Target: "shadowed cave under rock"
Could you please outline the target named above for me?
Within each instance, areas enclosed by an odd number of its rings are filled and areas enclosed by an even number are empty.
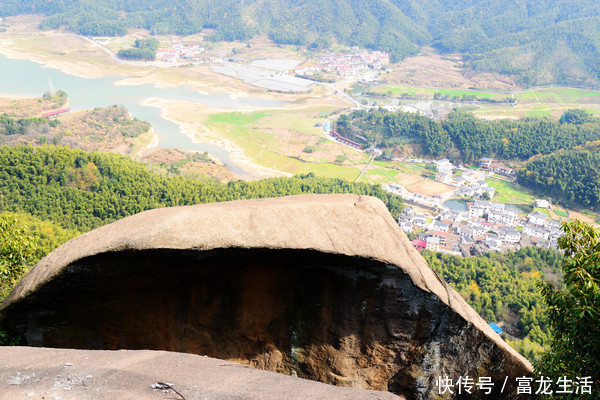
[[[482,343],[481,333],[452,311],[434,295],[415,286],[408,275],[400,268],[375,260],[308,250],[228,249],[204,251],[184,250],[130,250],[104,253],[74,261],[59,275],[10,310],[12,331],[23,332],[26,345],[83,349],[150,349],[193,353],[237,362],[272,371],[289,374],[293,371],[300,377],[343,386],[354,386],[390,391],[410,399],[420,398],[418,387],[431,387],[440,370],[439,361],[427,360],[432,355],[438,358],[453,354],[452,368],[466,372],[477,366],[472,363],[478,352],[472,343]],[[478,360],[479,367],[502,364],[503,353],[491,348],[484,350],[487,360]],[[457,358],[461,349],[469,353]],[[432,366],[430,377],[424,374]]]
[[[255,367],[288,374],[295,370],[300,377],[341,385],[356,385],[408,395],[414,392],[414,379],[402,371],[419,356],[417,350],[426,342],[439,336],[443,327],[465,324],[455,317],[452,324],[442,324],[448,318],[447,307],[434,296],[417,288],[401,269],[375,260],[303,250],[228,249],[211,251],[153,250],[112,252],[81,259],[70,265],[59,276],[21,303],[10,314],[24,317],[10,328],[26,333],[25,339],[28,345],[85,349],[153,349],[193,353],[245,363]]]

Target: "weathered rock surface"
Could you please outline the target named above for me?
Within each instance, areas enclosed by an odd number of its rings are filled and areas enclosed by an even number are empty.
[[[385,400],[400,399],[391,393],[373,391],[357,388],[344,388],[255,369],[229,362],[195,355],[161,351],[135,350],[105,351],[16,347],[0,347],[0,400],[30,399],[103,400],[182,399],[172,390],[151,389],[157,383],[168,383],[187,400],[275,400],[288,399],[307,400],[312,399]]]
[[[500,338],[453,289],[440,279],[425,263],[378,199],[354,195],[309,195],[278,199],[252,200],[153,210],[129,217],[72,239],[37,264],[0,307],[0,325],[22,335],[27,345],[89,349],[153,349],[194,353],[248,364],[255,367],[339,385],[392,391],[409,399],[437,399],[437,377],[490,377],[496,382],[494,399],[517,398],[514,377],[531,374],[531,365]],[[482,398],[482,394],[476,391],[455,398]],[[498,393],[509,375],[504,393]]]

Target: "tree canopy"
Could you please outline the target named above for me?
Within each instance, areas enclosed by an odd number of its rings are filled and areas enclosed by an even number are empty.
[[[418,153],[436,157],[458,153],[465,163],[470,163],[482,157],[489,157],[507,160],[526,160],[532,156],[548,154],[561,149],[571,149],[591,141],[600,140],[600,121],[584,112],[577,121],[582,123],[570,123],[576,119],[570,116],[573,112],[567,113],[563,123],[546,118],[526,118],[518,120],[489,121],[477,118],[473,114],[464,112],[453,112],[445,119],[438,121],[428,117],[413,113],[388,111],[381,109],[357,110],[339,117],[336,127],[340,134],[367,147],[374,145],[383,148],[391,154],[405,146],[409,145],[418,147]]]
[[[146,165],[115,154],[89,152],[54,146],[18,146],[14,147],[2,146],[0,150],[0,210],[28,213],[43,220],[51,220],[67,229],[74,229],[83,232],[145,210],[164,207],[243,199],[277,197],[295,194],[312,193],[354,193],[374,196],[381,199],[396,218],[403,207],[402,199],[383,190],[381,186],[320,177],[310,174],[287,178],[274,178],[251,182],[235,181],[224,184],[215,180],[201,180],[179,176],[168,176],[163,173],[153,171]]]
[[[553,335],[550,347],[536,367],[537,372],[556,381],[564,377],[571,382],[575,392],[576,382],[581,383],[582,379],[588,377],[590,390],[589,394],[580,389],[579,393],[563,394],[560,399],[596,399],[600,389],[600,232],[595,228],[576,220],[563,224],[564,235],[558,239],[560,249],[564,251],[565,257],[562,264],[563,275],[561,279],[564,288],[558,290],[553,284],[546,282],[539,285],[547,307],[547,316]]]
[[[27,269],[27,264],[33,257],[35,250],[35,244],[33,238],[25,227],[18,225],[15,216],[5,213],[0,213],[0,302],[5,298]]]
[[[600,142],[596,141],[568,151],[560,151],[549,155],[533,158],[523,165],[518,171],[518,182],[524,186],[536,191],[559,199],[568,203],[596,209],[600,204],[600,153]]]

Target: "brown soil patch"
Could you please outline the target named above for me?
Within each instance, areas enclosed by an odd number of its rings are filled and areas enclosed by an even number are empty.
[[[384,79],[391,84],[395,84],[426,87],[455,88],[466,89],[472,87],[508,91],[516,89],[517,87],[515,78],[497,73],[482,73],[464,68],[460,55],[442,55],[433,48],[424,47],[419,55],[407,58],[400,63],[392,66],[393,72],[388,75],[384,75]]]
[[[168,148],[163,148],[152,151],[140,159],[149,163],[158,165],[171,171],[180,174],[190,176],[195,176],[199,175],[206,176],[216,179],[222,182],[227,182],[235,179],[234,175],[228,168],[212,159],[208,155],[197,152]]]
[[[6,32],[11,33],[25,33],[40,32],[39,25],[45,17],[41,15],[21,15],[17,16],[8,17],[4,18],[0,26],[5,25],[7,29]]]
[[[421,176],[410,174],[404,173],[400,173],[396,175],[396,178],[403,186],[408,187],[408,186],[416,184],[416,183],[424,180]]]
[[[576,219],[588,224],[596,226],[597,225],[598,225],[596,221],[591,217],[579,212],[569,210],[569,217],[564,219],[568,220],[572,219]]]
[[[422,180],[412,185],[406,187],[409,191],[421,194],[428,196],[440,195],[448,192],[454,190],[454,188],[448,185],[438,182],[427,179],[422,179]]]

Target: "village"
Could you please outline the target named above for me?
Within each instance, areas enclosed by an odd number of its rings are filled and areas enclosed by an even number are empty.
[[[156,60],[168,63],[176,63],[181,60],[190,61],[200,61],[200,56],[207,50],[198,44],[189,44],[175,43],[169,48],[162,47],[157,50],[156,56]]]
[[[399,226],[412,240],[413,246],[419,250],[425,249],[465,257],[479,255],[488,252],[501,252],[531,246],[557,249],[557,239],[561,236],[560,221],[552,219],[539,210],[524,214],[517,206],[489,201],[494,197],[495,190],[486,183],[484,179],[495,173],[509,180],[515,180],[516,173],[511,169],[502,165],[493,163],[491,159],[484,158],[479,161],[480,168],[476,170],[460,167],[454,167],[448,159],[438,160],[398,159],[404,162],[435,163],[437,168],[436,180],[458,188],[439,196],[427,196],[410,192],[399,185],[384,185],[384,189],[401,196],[407,205],[398,219]],[[465,210],[447,207],[448,200],[470,198]],[[549,201],[536,199],[535,208],[540,209],[550,208]],[[460,174],[453,174],[456,169]]]
[[[388,53],[377,51],[373,51],[359,50],[358,47],[353,47],[351,53],[339,53],[341,54],[328,53],[321,55],[314,65],[305,66],[295,69],[294,72],[298,75],[310,77],[320,73],[330,73],[335,74],[345,79],[359,79],[363,82],[376,82],[379,78],[379,72],[390,63],[390,57]]]

